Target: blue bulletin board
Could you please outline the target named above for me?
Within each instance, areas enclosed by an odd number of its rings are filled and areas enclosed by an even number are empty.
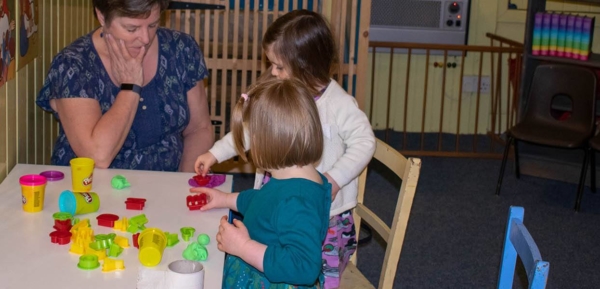
[[[304,1],[307,1],[307,9],[313,10],[313,0],[298,0],[297,7],[293,7],[293,0],[288,0],[289,4],[290,10],[300,9],[303,7]],[[274,0],[268,0],[267,7],[268,11],[273,11],[274,7]],[[279,0],[278,6],[279,4],[279,11],[283,11],[284,7],[284,0]],[[259,0],[259,6],[258,10],[264,10],[264,4],[265,0]],[[249,0],[250,10],[254,10],[255,2],[254,0]],[[245,9],[245,0],[240,0],[240,5],[239,9]],[[235,8],[235,0],[230,0],[230,8]]]

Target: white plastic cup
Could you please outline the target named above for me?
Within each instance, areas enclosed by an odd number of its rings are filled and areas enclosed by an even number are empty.
[[[168,265],[168,269],[165,278],[166,288],[177,289],[203,289],[204,285],[204,273],[205,271],[203,265],[199,262],[187,260],[179,260],[173,262]]]

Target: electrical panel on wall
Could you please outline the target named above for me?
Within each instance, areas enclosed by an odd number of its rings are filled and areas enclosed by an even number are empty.
[[[455,44],[462,45],[467,44],[469,17],[470,0],[458,0],[454,1],[442,0],[372,0],[371,23],[369,36],[371,41],[421,43],[442,44]]]

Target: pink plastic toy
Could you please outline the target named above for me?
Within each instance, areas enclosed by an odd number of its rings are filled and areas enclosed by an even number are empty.
[[[197,175],[193,177],[193,178],[199,186],[205,186],[210,182],[211,178],[211,176],[209,175],[204,176],[200,175]]]
[[[188,180],[188,184],[192,187],[204,187],[213,188],[218,186],[224,183],[226,179],[226,176],[222,174],[214,174],[210,175],[207,175],[203,177],[201,175],[197,175],[193,177]]]

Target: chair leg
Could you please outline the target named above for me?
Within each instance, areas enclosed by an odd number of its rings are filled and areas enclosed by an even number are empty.
[[[500,172],[497,184],[496,193],[494,194],[499,195],[503,178],[506,164],[508,155],[513,138],[510,136],[508,136],[507,142],[505,146]]]
[[[574,209],[578,212],[580,209],[581,202],[585,185],[585,178],[587,171],[587,167],[589,164],[589,156],[590,150],[585,148],[584,152],[585,152],[584,156],[583,165],[580,177],[577,194],[575,205]]]
[[[589,149],[590,153],[591,167],[591,189],[593,193],[596,193],[596,172],[595,155],[596,151],[590,148]]]
[[[513,148],[514,146],[515,167],[515,175],[517,179],[520,179],[520,167],[518,149],[518,142],[517,140],[513,138],[514,143]]]

